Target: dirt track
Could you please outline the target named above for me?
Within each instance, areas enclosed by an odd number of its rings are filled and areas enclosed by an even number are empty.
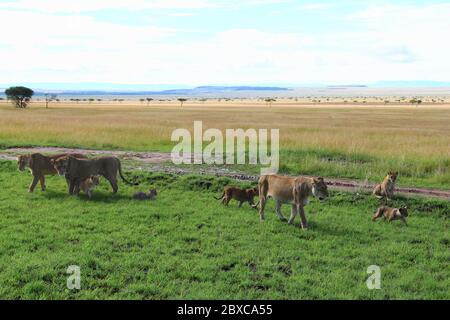
[[[170,153],[156,152],[115,151],[107,150],[101,150],[81,149],[57,147],[37,147],[21,148],[19,147],[0,150],[0,159],[11,160],[16,160],[17,155],[35,152],[44,153],[81,153],[93,156],[109,155],[116,156],[124,160],[139,164],[126,166],[142,170],[150,170],[154,172],[163,172],[179,174],[186,174],[190,173],[207,174],[219,176],[226,176],[237,180],[256,181],[259,176],[236,172],[225,169],[212,166],[208,168],[202,166],[195,170],[191,168],[180,168],[167,164],[170,160]],[[373,189],[374,185],[367,182],[345,179],[325,178],[329,186],[334,189],[349,191],[369,190]],[[397,187],[396,191],[403,194],[412,195],[430,196],[450,200],[450,191],[433,189],[408,187]]]

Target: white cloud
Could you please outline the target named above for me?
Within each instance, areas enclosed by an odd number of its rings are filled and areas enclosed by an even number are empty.
[[[169,16],[178,17],[187,17],[195,15],[193,14],[195,13],[187,12],[176,12],[178,13],[173,13],[169,14]]]
[[[0,3],[0,9],[17,9],[51,13],[68,13],[94,11],[109,9],[123,9],[132,10],[155,9],[197,9],[211,7],[215,6],[208,0],[154,0],[150,1],[142,0],[129,0],[125,1],[121,0],[20,0]]]
[[[372,8],[341,18],[355,26],[345,31],[328,30],[312,33],[305,30],[286,32],[263,31],[258,28],[237,28],[220,31],[214,34],[204,33],[200,36],[189,32],[189,37],[183,37],[185,31],[146,25],[134,26],[103,22],[82,14],[57,14],[59,1],[46,0],[49,10],[32,11],[0,9],[0,30],[15,30],[4,32],[0,38],[0,83],[11,82],[76,82],[163,83],[207,84],[226,83],[244,84],[320,82],[370,82],[380,80],[415,79],[448,81],[450,73],[450,45],[446,40],[450,24],[450,4],[421,6],[389,6],[381,8]],[[172,7],[194,5],[199,6],[212,4],[204,1],[171,1]],[[120,6],[119,1],[91,1],[93,7]],[[178,11],[167,13],[184,16],[192,13],[176,7]],[[73,1],[73,6],[81,6],[81,2]],[[143,1],[130,0],[142,5]],[[151,5],[162,4],[160,0]],[[52,10],[50,3],[56,3]]]
[[[331,4],[323,3],[309,3],[311,4],[306,4],[302,6],[301,5],[301,9],[310,10],[319,10],[328,9],[332,7],[332,5]]]

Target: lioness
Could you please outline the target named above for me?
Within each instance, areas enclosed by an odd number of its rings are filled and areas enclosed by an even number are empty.
[[[217,200],[221,200],[224,205],[228,206],[228,204],[231,200],[232,199],[239,201],[239,203],[238,207],[240,208],[244,202],[248,202],[254,209],[255,206],[253,200],[256,195],[258,195],[258,188],[242,189],[237,187],[229,186],[225,186],[224,189],[223,193],[219,198],[213,197]]]
[[[66,156],[53,160],[52,162],[59,175],[62,175],[69,179],[69,194],[74,194],[74,190],[79,183],[93,175],[101,175],[110,182],[114,193],[117,193],[118,189],[117,180],[117,172],[124,182],[132,185],[136,185],[125,179],[122,173],[120,160],[115,157],[102,157],[91,159],[80,159],[70,156]]]
[[[40,182],[42,191],[46,191],[45,180],[45,175],[53,175],[58,174],[51,161],[64,156],[70,155],[68,154],[60,154],[49,156],[45,156],[39,153],[32,153],[34,154],[23,155],[19,155],[17,161],[19,171],[24,171],[27,167],[33,176],[33,179],[29,187],[29,192],[33,192],[39,180]],[[72,156],[78,158],[86,158],[83,154],[70,154]]]
[[[389,171],[387,175],[381,184],[376,185],[373,191],[373,195],[379,199],[386,198],[387,200],[391,200],[394,196],[394,191],[396,179],[398,175],[398,173],[394,171]]]
[[[407,224],[406,219],[405,219],[408,215],[407,207],[406,206],[402,206],[399,208],[393,208],[386,206],[380,206],[376,211],[372,217],[372,221],[374,221],[378,218],[383,217],[383,219],[389,221],[389,222],[395,220],[401,220],[406,226]]]
[[[99,185],[100,181],[100,176],[98,175],[92,175],[92,176],[84,180],[79,183],[79,189],[81,190],[88,195],[88,198],[90,199],[92,198],[92,194],[95,188]]]
[[[268,197],[272,197],[276,202],[276,213],[281,221],[286,221],[286,220],[281,211],[281,205],[284,203],[290,203],[292,206],[291,211],[291,215],[289,220],[289,224],[293,224],[296,214],[299,213],[301,218],[301,225],[303,229],[307,229],[308,226],[303,207],[308,204],[308,197],[312,195],[322,200],[328,197],[327,186],[323,178],[295,177],[291,177],[276,175],[263,175],[258,180],[260,209],[259,212],[261,220],[264,220],[264,210]]]

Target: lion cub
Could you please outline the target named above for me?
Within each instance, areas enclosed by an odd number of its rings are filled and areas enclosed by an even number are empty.
[[[133,199],[138,200],[155,200],[157,195],[157,193],[156,189],[149,189],[149,191],[147,193],[140,191],[133,194]]]
[[[253,201],[254,197],[258,195],[258,188],[243,189],[236,187],[230,186],[226,186],[224,189],[223,193],[219,198],[213,197],[217,200],[221,200],[224,205],[228,206],[228,204],[231,200],[232,199],[239,201],[239,207],[241,207],[244,202],[248,202],[254,209],[255,207],[254,203]]]
[[[84,180],[79,183],[79,189],[81,190],[88,195],[88,198],[91,199],[92,195],[92,193],[97,186],[99,185],[100,181],[100,176],[98,175],[93,175],[88,178]]]
[[[406,219],[405,219],[408,215],[407,207],[406,206],[402,206],[399,208],[393,208],[385,206],[380,206],[376,211],[372,217],[372,221],[374,221],[378,218],[383,217],[383,219],[389,221],[389,222],[395,220],[401,220],[406,226],[407,224]]]
[[[396,179],[398,175],[398,173],[393,171],[389,171],[387,175],[381,184],[376,185],[373,191],[373,195],[380,199],[385,198],[390,201],[394,196],[394,191]]]

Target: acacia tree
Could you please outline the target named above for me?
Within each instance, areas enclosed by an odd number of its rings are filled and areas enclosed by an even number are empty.
[[[185,98],[178,98],[177,100],[180,102],[182,108],[184,102],[188,100]]]
[[[46,109],[47,107],[48,109],[48,103],[54,100],[56,100],[57,96],[56,94],[50,94],[46,93],[45,96]]]
[[[414,98],[410,100],[410,103],[414,105],[415,103],[417,106],[420,105],[422,102],[422,100],[415,98]]]
[[[7,98],[8,99],[12,101],[16,108],[26,108],[30,100],[34,93],[35,92],[31,89],[26,87],[20,86],[14,86],[16,87],[11,87],[5,90],[5,94]]]
[[[153,98],[146,98],[147,103],[147,107],[152,100],[153,102]]]
[[[273,105],[271,104],[277,100],[273,98],[272,98],[266,98],[265,100],[266,104],[270,107]]]

